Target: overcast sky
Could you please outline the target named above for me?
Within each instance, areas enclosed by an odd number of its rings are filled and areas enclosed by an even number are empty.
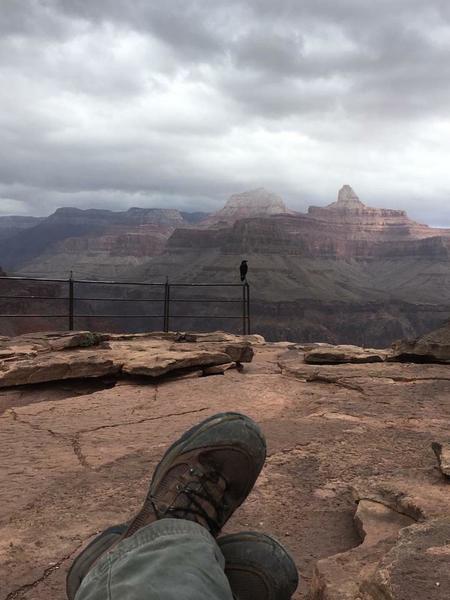
[[[450,226],[450,1],[443,0],[0,0],[0,214],[48,214],[58,206],[98,207],[120,209],[135,206],[177,207],[186,210],[217,210],[231,193],[263,186],[281,195],[292,209],[303,210],[310,204],[323,205],[334,201],[339,187],[349,182],[366,204],[407,209],[412,217],[436,225]]]

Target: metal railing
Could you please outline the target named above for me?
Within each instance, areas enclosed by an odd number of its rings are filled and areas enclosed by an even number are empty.
[[[162,330],[168,332],[176,319],[197,319],[201,320],[216,319],[242,319],[242,334],[250,334],[251,325],[250,314],[250,288],[247,281],[241,284],[237,283],[170,283],[168,277],[164,283],[131,282],[123,281],[84,280],[74,279],[72,275],[67,279],[24,277],[0,276],[0,281],[19,282],[32,282],[67,285],[68,295],[63,295],[5,294],[0,294],[0,300],[19,300],[42,301],[57,300],[66,302],[67,311],[61,314],[33,314],[29,313],[17,314],[2,314],[0,302],[0,318],[7,318],[14,319],[18,318],[67,319],[68,330],[73,331],[77,319],[89,318],[94,319],[115,319],[119,318],[128,319],[138,318],[145,319],[162,319]],[[158,303],[163,305],[163,314],[98,314],[94,311],[90,314],[78,313],[75,309],[76,302],[90,302],[90,308],[97,302],[119,302],[124,303],[135,302]],[[146,289],[160,289],[163,293],[160,298],[143,298],[88,296],[76,296],[79,285],[129,286],[142,287]],[[227,303],[241,306],[240,315],[206,314],[180,314],[172,310],[178,304],[218,304]],[[242,292],[239,298],[222,298],[194,297],[190,298],[182,297],[174,297],[172,290],[185,288],[191,289],[218,288],[241,288]]]

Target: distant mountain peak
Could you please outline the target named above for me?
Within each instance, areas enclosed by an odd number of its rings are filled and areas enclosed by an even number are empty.
[[[234,194],[229,198],[223,208],[210,216],[202,222],[202,226],[213,227],[229,226],[238,220],[247,218],[264,217],[269,217],[273,215],[289,213],[284,201],[276,194],[261,187],[256,189]]]
[[[329,209],[342,210],[342,209],[349,210],[359,210],[367,207],[361,202],[359,198],[350,185],[346,184],[340,189],[338,193],[338,197],[337,201],[325,207]]]
[[[266,214],[275,214],[287,212],[287,208],[283,200],[276,194],[262,187],[256,189],[250,190],[240,193],[234,194],[229,198],[221,212],[228,211],[233,211],[237,209],[246,209],[252,212],[262,212]]]

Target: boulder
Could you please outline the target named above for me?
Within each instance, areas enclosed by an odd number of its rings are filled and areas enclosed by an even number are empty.
[[[450,363],[450,321],[438,329],[413,340],[405,340],[397,342],[393,344],[393,351],[391,360],[418,362],[429,362]]]

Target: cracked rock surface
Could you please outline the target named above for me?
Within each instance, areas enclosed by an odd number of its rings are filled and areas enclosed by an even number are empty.
[[[64,598],[65,572],[81,547],[106,526],[128,520],[141,503],[152,472],[168,444],[194,424],[216,412],[230,410],[245,412],[260,423],[268,442],[268,460],[250,497],[228,522],[225,533],[250,529],[269,532],[279,538],[293,554],[302,578],[295,600],[394,600],[447,598],[450,587],[449,550],[450,484],[441,474],[431,446],[434,440],[447,440],[450,411],[450,374],[446,365],[397,363],[326,365],[305,364],[303,350],[290,344],[266,344],[260,339],[212,337],[179,339],[173,333],[155,340],[155,336],[100,336],[57,339],[49,334],[45,340],[26,338],[14,343],[26,361],[54,353],[72,360],[73,353],[120,355],[124,365],[127,351],[140,356],[140,366],[131,377],[121,370],[97,378],[60,380],[0,389],[0,441],[2,461],[0,476],[0,600],[60,600]],[[144,358],[157,343],[165,352],[198,353],[189,371],[185,364],[169,377],[152,376]],[[201,353],[227,356],[206,366]],[[233,363],[250,359],[243,369],[227,368]],[[412,583],[408,595],[402,581],[408,576]]]

